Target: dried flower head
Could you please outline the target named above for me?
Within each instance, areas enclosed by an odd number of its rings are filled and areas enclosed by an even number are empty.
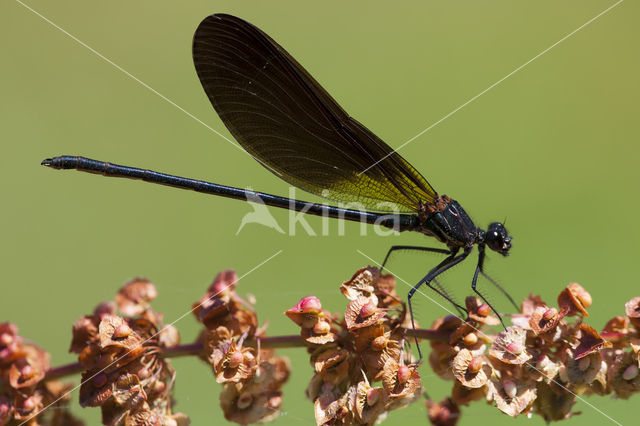
[[[381,387],[371,387],[367,381],[362,381],[357,384],[356,389],[353,414],[354,413],[355,420],[361,424],[374,424],[378,418],[385,410],[388,398],[386,391]]]
[[[529,360],[532,356],[527,352],[525,343],[526,339],[526,331],[523,329],[515,326],[511,326],[499,333],[492,345],[488,353],[493,357],[505,363],[512,364],[522,364]]]
[[[568,357],[567,368],[566,367],[568,381],[575,385],[587,385],[594,381],[601,368],[602,362],[602,357],[599,352],[593,352],[585,355],[578,359]]]
[[[586,317],[589,315],[586,310],[592,303],[592,299],[589,293],[580,285],[574,282],[569,284],[560,294],[557,301],[559,306],[563,309],[567,308],[567,316],[571,316],[579,313]]]
[[[356,329],[369,327],[382,320],[385,316],[385,312],[377,307],[370,299],[361,296],[356,299],[351,301],[348,305],[345,314],[345,319],[347,327],[352,332]]]
[[[446,398],[438,403],[428,399],[426,403],[429,419],[432,425],[437,426],[455,426],[460,416],[460,409],[456,403],[450,398]]]
[[[517,382],[510,379],[506,379],[501,381],[492,379],[489,383],[489,390],[490,398],[494,400],[498,409],[510,416],[515,417],[524,412],[528,411],[536,398],[536,387],[534,383],[521,381]]]
[[[468,388],[479,388],[484,386],[488,382],[492,372],[491,366],[486,363],[482,357],[474,357],[472,353],[467,349],[462,349],[455,357],[452,364],[453,373],[457,380],[463,385]]]
[[[540,414],[547,422],[563,420],[572,416],[571,410],[576,401],[576,397],[575,393],[570,391],[554,382],[546,383],[542,382],[537,385],[537,396],[534,405],[535,412]]]
[[[151,303],[157,296],[157,289],[150,281],[144,278],[135,278],[127,283],[121,288],[116,295],[115,300],[121,313],[126,316],[131,317],[139,315],[149,308]]]
[[[382,380],[384,389],[388,392],[390,399],[397,399],[410,397],[421,392],[422,388],[420,376],[417,370],[416,366],[408,366],[400,364],[395,359],[390,359],[384,364]]]
[[[632,352],[625,352],[616,356],[608,372],[608,380],[613,390],[619,398],[625,399],[629,398],[632,394],[640,391],[640,371],[638,364],[637,356]]]
[[[553,331],[564,317],[567,313],[570,310],[566,307],[560,311],[552,307],[551,308],[544,306],[537,306],[531,314],[529,321],[529,328],[533,331],[535,335],[539,335]]]

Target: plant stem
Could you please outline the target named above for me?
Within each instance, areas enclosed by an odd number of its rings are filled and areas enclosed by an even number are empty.
[[[298,335],[285,335],[266,337],[260,339],[260,348],[265,349],[290,348],[302,347],[306,347],[306,342]],[[199,355],[203,354],[203,347],[200,341],[188,344],[180,345],[163,350],[163,357],[170,358]],[[82,372],[84,368],[78,362],[64,365],[50,369],[46,375],[45,380],[53,380]],[[418,329],[414,331],[420,339],[429,340],[448,340],[450,332],[422,329]],[[257,347],[257,342],[253,339],[245,342],[247,346]],[[407,333],[413,333],[411,330]]]

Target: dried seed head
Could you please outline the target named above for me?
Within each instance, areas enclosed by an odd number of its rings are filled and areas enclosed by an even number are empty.
[[[106,374],[104,373],[97,373],[91,380],[92,385],[97,388],[99,388],[105,385],[106,384],[108,379]]]
[[[491,356],[505,363],[512,364],[523,364],[532,357],[525,349],[526,330],[516,326],[511,326],[499,333],[492,344],[489,353]]]
[[[574,315],[579,312],[585,317],[589,316],[586,310],[592,303],[592,299],[589,293],[581,286],[577,283],[574,282],[569,284],[559,295],[557,301],[559,306],[564,309],[568,309],[568,316]]]
[[[28,379],[34,376],[36,372],[35,370],[30,364],[26,364],[21,370],[20,373],[23,379]]]
[[[581,286],[577,283],[573,283],[568,286],[573,291],[575,291],[576,296],[585,308],[591,307],[592,303],[592,298],[590,294]]]
[[[465,388],[472,389],[480,388],[486,385],[492,373],[491,366],[483,362],[483,358],[478,356],[474,356],[470,350],[466,349],[461,349],[457,354],[451,363],[451,369],[458,382],[462,384]]]
[[[506,395],[510,398],[514,398],[517,394],[517,386],[515,382],[510,380],[505,380],[503,383],[503,387]]]
[[[477,312],[480,316],[486,317],[487,316],[491,313],[491,309],[489,305],[485,303],[483,303],[478,307]]]
[[[1,334],[0,335],[0,345],[4,346],[8,346],[14,341],[14,337],[11,334],[7,333],[3,333]]]
[[[552,307],[552,308],[547,309],[543,314],[542,317],[544,321],[549,321],[556,317],[556,316],[558,313],[557,309],[556,309]]]
[[[23,408],[28,412],[29,412],[35,409],[37,405],[37,400],[35,396],[31,396],[27,398],[26,398],[23,403]]]
[[[384,319],[385,315],[385,311],[378,309],[376,305],[365,297],[361,296],[350,302],[347,306],[344,317],[348,330],[354,333],[359,329],[367,328],[375,324]]]
[[[371,302],[368,302],[362,306],[360,310],[360,314],[361,318],[367,318],[374,314],[377,310],[377,306]]]
[[[638,376],[639,370],[638,365],[634,364],[632,364],[625,369],[622,375],[622,379],[629,381],[634,379]]]
[[[439,403],[437,403],[428,399],[426,403],[429,419],[432,425],[439,426],[454,426],[458,421],[460,414],[460,410],[457,404],[450,398],[446,398]]]
[[[237,400],[236,405],[238,409],[243,410],[247,408],[252,404],[253,400],[253,396],[248,392],[244,392],[239,395]]]
[[[367,405],[372,406],[376,404],[380,398],[383,390],[382,388],[372,388],[367,391],[366,400],[367,398]]]
[[[470,373],[475,374],[481,370],[483,364],[482,359],[478,357],[473,357],[469,363],[468,368],[467,368]]]
[[[464,343],[467,347],[470,347],[474,345],[478,342],[478,338],[477,334],[472,332],[465,335],[463,339]]]
[[[322,320],[319,320],[313,327],[313,329],[316,334],[326,334],[330,332],[331,328],[330,324],[326,321]]]
[[[113,334],[112,333],[113,338],[120,339],[128,337],[132,332],[131,328],[126,324],[124,323],[119,325],[114,329]]]
[[[243,362],[244,358],[243,353],[239,350],[235,350],[230,356],[228,361],[229,367],[233,369],[236,368]]]
[[[407,382],[411,375],[411,369],[405,365],[401,365],[398,369],[397,374],[397,379],[399,383],[403,384]]]
[[[591,363],[591,359],[588,357],[583,357],[585,358],[581,358],[578,362],[578,368],[582,371],[586,371],[589,367]]]
[[[386,348],[388,342],[388,338],[384,335],[380,335],[382,336],[379,336],[372,340],[371,347],[374,351],[381,351]]]
[[[507,344],[505,349],[507,349],[505,350],[511,354],[516,355],[517,355],[521,354],[524,350],[525,348],[524,344],[520,341],[514,341],[512,342]]]

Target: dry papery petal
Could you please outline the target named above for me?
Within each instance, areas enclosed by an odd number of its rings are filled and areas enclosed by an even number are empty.
[[[567,375],[569,382],[575,385],[584,385],[589,384],[594,381],[602,365],[602,357],[599,352],[592,352],[578,359],[569,358],[567,361]]]
[[[458,329],[463,322],[460,318],[454,315],[448,315],[448,316],[436,319],[431,326],[431,330],[445,333],[448,332],[452,334],[454,331]],[[431,347],[434,351],[438,351],[445,352],[451,350],[451,346],[448,341],[434,340],[429,341]]]
[[[157,296],[157,291],[155,286],[148,280],[144,278],[135,278],[123,286],[116,295],[115,300],[121,313],[127,317],[131,317],[139,315],[147,309],[149,308],[150,304]]]
[[[324,382],[328,383],[335,386],[345,381],[348,377],[351,365],[350,361],[352,360],[348,351],[337,347],[323,350],[317,355],[312,357],[314,364],[315,371],[320,374]]]
[[[105,348],[112,346],[131,350],[141,346],[142,340],[138,334],[132,330],[126,320],[118,316],[109,315],[102,318],[99,327],[100,347]]]
[[[339,391],[330,387],[324,390],[314,402],[314,412],[317,425],[338,425],[343,424],[345,425],[352,424],[353,414],[350,408],[354,408],[356,395],[356,386],[354,385],[349,387],[345,393],[340,395]]]
[[[619,398],[628,399],[631,395],[640,391],[640,368],[639,368],[636,354],[632,352],[626,352],[616,356],[613,365],[610,366],[608,373],[608,379],[611,387]]]
[[[281,392],[278,391],[255,394],[249,391],[245,390],[241,384],[226,383],[220,395],[220,402],[225,418],[230,421],[244,425],[252,423],[264,423],[275,419],[279,414],[282,401]]]
[[[579,343],[574,352],[574,359],[578,360],[590,354],[598,351],[604,348],[608,348],[613,347],[611,343],[602,338],[594,328],[582,322],[579,327],[580,332]]]
[[[517,382],[507,379],[502,381],[492,380],[488,383],[490,396],[495,402],[498,409],[510,416],[515,417],[519,414],[528,410],[536,398],[536,391],[535,382],[531,383],[523,382]]]
[[[544,381],[548,383],[556,377],[558,373],[560,368],[559,364],[551,360],[546,354],[543,354],[538,356],[536,361],[534,365],[529,367],[529,371],[533,378],[534,376],[536,381]]]
[[[537,389],[537,396],[534,405],[535,412],[540,414],[546,422],[557,421],[566,419],[572,416],[571,410],[576,401],[576,397],[575,393],[569,391],[554,382],[547,383],[543,382],[538,382]]]
[[[358,351],[363,362],[367,375],[375,380],[380,380],[384,365],[388,359],[398,360],[402,352],[401,347],[402,331],[397,330],[393,332],[386,332],[378,338],[373,340],[370,347],[366,347],[362,351]],[[381,350],[377,343],[384,342],[384,346]]]
[[[139,379],[135,374],[122,374],[115,382],[113,388],[113,398],[117,405],[126,407],[126,408],[131,409],[142,404],[147,400],[147,396]]]
[[[317,345],[322,345],[335,342],[337,338],[336,334],[332,332],[324,333],[318,333],[312,328],[303,328],[301,331],[301,335],[302,339],[309,343]]]
[[[345,321],[348,329],[353,332],[354,330],[371,326],[382,320],[386,316],[385,311],[378,308],[370,299],[361,296],[349,303],[345,312]]]
[[[374,283],[375,291],[378,297],[378,307],[385,308],[402,303],[395,290],[396,284],[395,277],[391,274],[382,274],[377,277],[377,280],[374,274]]]
[[[492,325],[496,325],[500,323],[499,319],[496,316],[490,315],[491,309],[488,304],[484,303],[478,298],[473,296],[468,296],[465,300],[466,307],[468,312],[468,317],[474,321],[481,324]]]
[[[467,349],[461,349],[452,362],[452,368],[454,376],[466,387],[471,388],[479,388],[483,386],[488,382],[492,372],[492,368],[480,357],[474,357],[472,353]]]
[[[499,333],[492,345],[489,351],[489,354],[503,362],[510,364],[523,364],[532,357],[526,350],[525,342],[526,338],[526,331],[523,329],[515,326],[511,326]]]
[[[17,393],[14,404],[14,411],[13,413],[14,419],[20,421],[29,419],[39,412],[43,407],[42,395],[38,392],[31,395],[27,394]]]
[[[429,363],[431,368],[434,372],[439,377],[444,380],[455,380],[451,366],[453,360],[457,354],[456,350],[450,349],[446,351],[432,351],[429,356]]]
[[[80,390],[80,405],[83,407],[94,407],[103,405],[112,395],[112,383],[119,378],[117,374],[106,375],[106,373],[97,371],[88,371],[82,374],[82,378]]]
[[[510,318],[512,325],[517,326],[526,330],[530,329],[529,321],[531,316],[536,308],[540,306],[546,306],[545,302],[543,302],[539,296],[531,294],[521,303],[521,313],[511,315],[511,318]]]
[[[231,308],[230,304],[221,299],[216,298],[212,298],[208,293],[200,300],[202,301],[194,303],[192,307],[194,315],[197,317],[198,321],[209,325],[209,328],[214,328],[211,324],[230,314]]]
[[[180,341],[180,337],[178,329],[174,325],[169,324],[162,327],[159,333],[158,338],[160,345],[164,348],[170,348],[174,347],[178,345]]]
[[[626,316],[615,316],[606,323],[601,332],[602,335],[617,348],[626,346],[626,338],[630,331],[630,319]]]
[[[470,388],[466,387],[461,383],[455,379],[451,394],[451,399],[458,405],[468,405],[470,402],[484,399],[486,394],[488,391],[488,385],[485,385],[479,388]]]
[[[568,310],[566,315],[571,316],[580,313],[587,318],[589,315],[586,310],[592,303],[592,299],[589,293],[580,285],[574,282],[569,284],[560,294],[557,299],[558,305],[562,309],[567,308]]]
[[[438,403],[430,399],[426,400],[426,404],[429,419],[432,425],[437,426],[455,426],[460,416],[460,409],[456,403],[450,398],[446,398]]]
[[[534,310],[529,320],[529,328],[537,335],[543,334],[551,331],[557,326],[567,313],[570,310],[566,307],[559,312],[556,308],[544,306],[537,306]]]
[[[77,319],[72,328],[72,342],[69,351],[75,353],[80,353],[87,344],[98,342],[98,331],[99,317],[95,316],[85,316]]]
[[[378,306],[378,298],[374,293],[375,289],[374,285],[374,281],[380,274],[379,270],[374,267],[359,268],[350,280],[346,281],[340,286],[340,290],[346,298],[352,301],[360,297],[364,297],[370,300],[374,305]]]
[[[50,355],[42,349],[32,344],[24,344],[21,348],[21,357],[15,360],[11,365],[9,369],[9,384],[14,389],[20,389],[29,387],[34,385],[44,378],[46,372],[50,367]]]
[[[628,301],[625,305],[625,310],[626,314],[630,319],[633,324],[637,327],[640,326],[640,297],[635,297]]]
[[[379,415],[384,411],[388,398],[387,392],[381,387],[373,388],[366,381],[362,381],[357,384],[354,410],[355,418],[358,422],[365,424],[374,424]]]
[[[523,315],[530,316],[538,306],[547,306],[545,302],[541,298],[539,295],[528,294],[530,295],[522,301],[521,306],[521,311]]]

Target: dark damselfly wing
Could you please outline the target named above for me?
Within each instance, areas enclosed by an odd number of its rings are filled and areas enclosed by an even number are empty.
[[[378,211],[393,211],[392,203],[399,212],[415,212],[421,203],[432,203],[437,194],[422,175],[378,137],[357,121],[349,116],[306,70],[277,43],[255,26],[234,16],[220,14],[207,17],[196,30],[193,43],[193,57],[196,70],[205,91],[215,109],[228,129],[246,151],[286,182],[311,193],[340,202],[359,202],[367,209]]]

